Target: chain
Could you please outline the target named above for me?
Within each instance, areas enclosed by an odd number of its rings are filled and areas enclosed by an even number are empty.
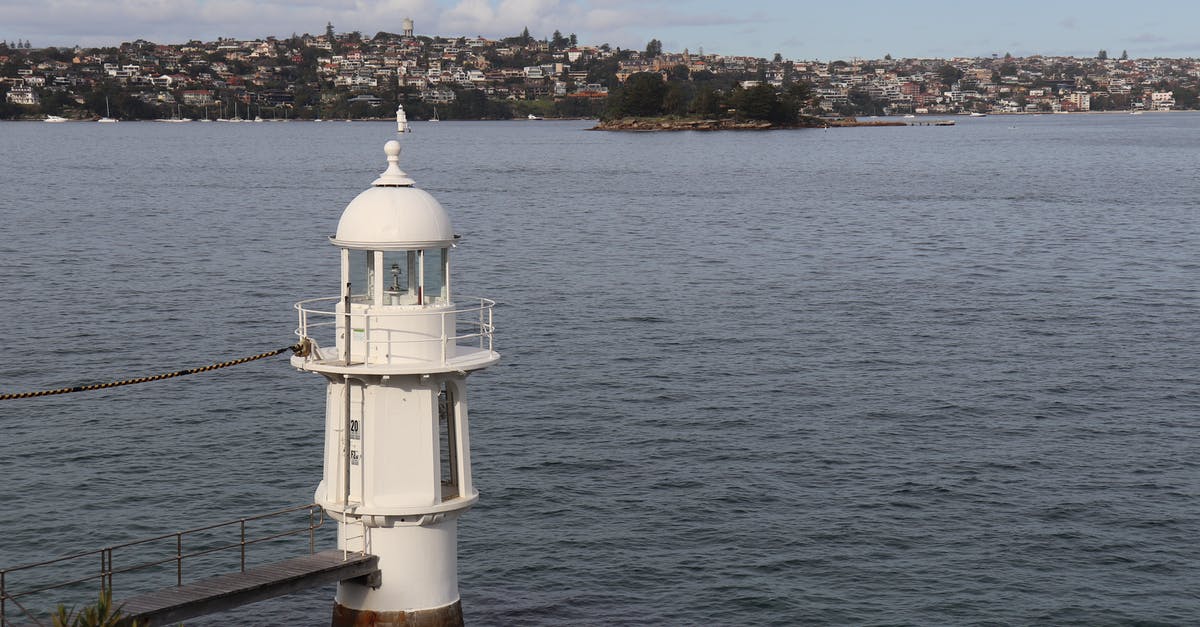
[[[294,345],[246,357],[195,368],[166,373],[111,382],[79,386],[19,393],[0,394],[0,400],[10,400],[97,390],[156,381],[215,370],[275,356],[289,350],[296,354],[303,356],[307,355],[310,348],[309,340],[305,339]]]

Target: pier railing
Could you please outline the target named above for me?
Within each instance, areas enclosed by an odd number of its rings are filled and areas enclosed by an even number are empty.
[[[307,535],[309,555],[315,552],[316,530],[323,526],[325,516],[321,506],[311,504],[199,527],[60,557],[40,562],[0,568],[0,626],[16,625],[12,619],[28,620],[40,625],[38,617],[46,614],[50,607],[28,607],[30,598],[46,599],[52,591],[66,591],[90,583],[98,583],[99,592],[113,592],[117,576],[149,572],[160,577],[167,571],[174,573],[174,585],[181,586],[186,578],[192,579],[191,573],[185,573],[185,565],[192,564],[197,570],[214,568],[213,560],[204,558],[222,553],[227,557],[237,551],[241,573],[246,571],[248,547],[282,539]],[[302,517],[307,521],[302,525],[298,519]],[[226,573],[231,567],[222,568]]]

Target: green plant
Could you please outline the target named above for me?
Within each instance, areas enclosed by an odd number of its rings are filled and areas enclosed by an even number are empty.
[[[68,610],[64,605],[60,604],[51,616],[54,627],[137,627],[138,623],[129,621],[121,612],[121,607],[113,607],[111,591],[102,590],[96,603],[78,609],[72,608]]]

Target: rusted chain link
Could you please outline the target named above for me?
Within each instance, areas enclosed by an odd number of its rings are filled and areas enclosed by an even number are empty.
[[[97,390],[161,380],[210,371],[245,363],[278,355],[289,350],[302,356],[307,355],[310,345],[306,339],[294,345],[266,352],[256,355],[200,367],[176,371],[168,373],[104,383],[37,391],[5,394],[0,394],[0,400],[10,400]]]

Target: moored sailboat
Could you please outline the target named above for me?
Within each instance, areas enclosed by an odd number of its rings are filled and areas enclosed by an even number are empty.
[[[114,123],[120,120],[111,117],[111,114],[108,96],[105,99],[106,108],[106,112],[105,116],[97,120],[98,122],[103,123]]]

